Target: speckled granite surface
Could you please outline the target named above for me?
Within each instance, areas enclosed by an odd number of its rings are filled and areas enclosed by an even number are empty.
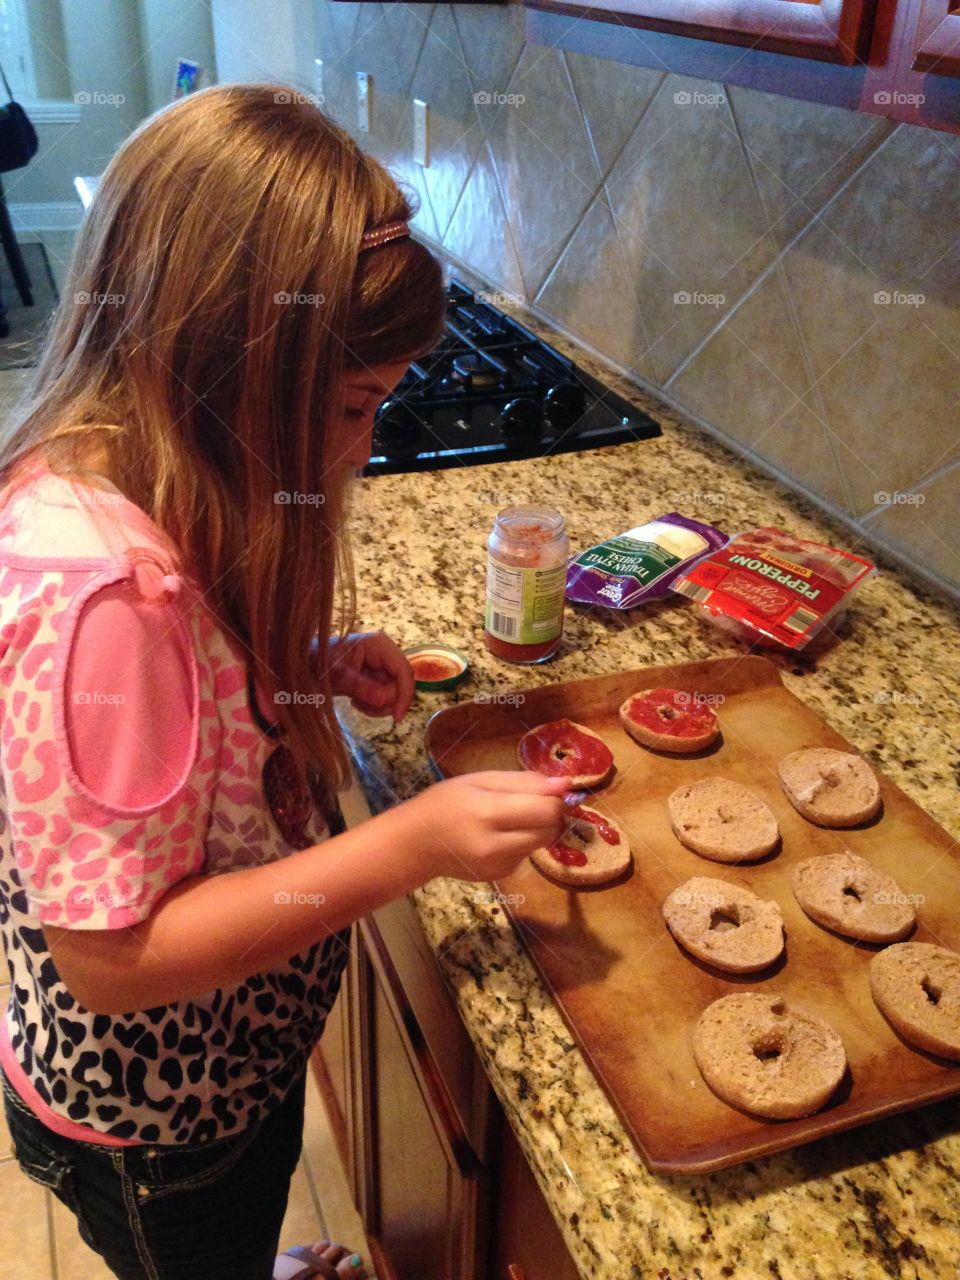
[[[955,1280],[960,1274],[960,1104],[945,1103],[713,1175],[667,1178],[647,1173],[500,908],[477,899],[476,886],[441,878],[413,894],[423,927],[486,1069],[582,1275],[613,1280],[709,1280],[731,1277],[783,1280]],[[673,508],[733,531],[763,522],[851,548],[850,534],[621,381],[618,388],[661,420],[665,436],[657,441],[492,466],[365,480],[355,514],[355,545],[363,627],[386,629],[402,646],[426,639],[452,642],[470,655],[473,677],[452,694],[420,694],[402,725],[352,715],[347,718],[368,799],[375,810],[420,789],[432,779],[422,738],[429,714],[455,700],[673,660],[693,660],[742,652],[744,648],[700,620],[694,607],[678,598],[619,615],[570,607],[559,656],[542,667],[514,667],[489,656],[482,643],[485,540],[496,509],[514,502],[544,503],[566,513],[572,548],[579,549]],[[804,656],[775,656],[788,685],[957,837],[960,707],[957,611],[883,565],[847,615]],[[605,367],[567,346],[573,357],[611,384],[618,382]]]

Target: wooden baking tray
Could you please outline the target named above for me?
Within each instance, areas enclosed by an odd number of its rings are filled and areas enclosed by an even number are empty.
[[[775,764],[792,750],[818,745],[854,749],[783,685],[777,668],[764,658],[751,656],[643,669],[524,691],[522,702],[462,703],[436,713],[426,729],[429,755],[443,777],[484,769],[515,769],[517,741],[529,727],[566,716],[595,730],[613,750],[617,768],[612,782],[587,801],[616,819],[630,838],[634,868],[612,886],[573,890],[549,882],[527,861],[496,885],[562,1015],[648,1167],[658,1173],[706,1172],[782,1150],[960,1092],[960,1067],[905,1045],[876,1008],[869,992],[868,963],[878,946],[854,943],[814,925],[802,912],[790,889],[790,870],[802,858],[849,848],[895,878],[904,893],[921,895],[914,939],[960,949],[960,859],[953,839],[886,777],[879,776],[884,807],[877,819],[843,832],[810,825],[792,808],[780,788]],[[764,1121],[721,1103],[705,1085],[692,1057],[691,1032],[700,1013],[713,999],[737,989],[778,993],[828,1020],[843,1038],[850,1069],[831,1102],[818,1114],[794,1121]],[[675,887],[693,875],[728,879],[780,903],[787,935],[785,957],[760,975],[727,975],[685,954],[663,925],[659,905]],[[783,847],[765,862],[729,866],[704,860],[680,845],[670,829],[665,799],[676,786],[718,774],[749,786],[771,806],[780,823]],[[722,741],[709,750],[685,758],[652,752],[633,742],[618,725],[617,708],[634,691],[659,685],[718,696]]]

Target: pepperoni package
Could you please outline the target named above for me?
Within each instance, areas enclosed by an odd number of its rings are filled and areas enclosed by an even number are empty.
[[[702,558],[676,578],[671,588],[702,606],[712,620],[733,630],[752,641],[767,639],[791,649],[802,649],[823,627],[828,620],[848,604],[853,593],[876,571],[872,563],[855,555],[821,544],[796,538],[780,530],[766,527],[735,535],[726,546]]]

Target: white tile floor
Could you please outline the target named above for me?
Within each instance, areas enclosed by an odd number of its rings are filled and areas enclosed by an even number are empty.
[[[112,1280],[102,1260],[79,1239],[72,1216],[49,1191],[26,1178],[13,1158],[0,1107],[0,1203],[3,1207],[3,1229],[0,1233],[0,1276],[18,1280]],[[361,1220],[353,1206],[324,1106],[311,1075],[308,1083],[306,1116],[302,1156],[292,1186],[281,1238],[281,1248],[328,1238],[362,1253],[371,1279],[376,1280],[367,1255]],[[43,233],[43,237],[58,286],[62,289],[73,233]],[[0,416],[17,395],[23,371],[0,371]],[[9,993],[6,984],[0,984],[0,1009],[5,1008]]]

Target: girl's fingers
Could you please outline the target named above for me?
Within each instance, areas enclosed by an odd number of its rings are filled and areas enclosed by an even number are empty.
[[[482,789],[506,793],[553,795],[562,795],[570,790],[570,778],[551,777],[527,770],[488,770],[474,773],[470,776],[475,785]]]

